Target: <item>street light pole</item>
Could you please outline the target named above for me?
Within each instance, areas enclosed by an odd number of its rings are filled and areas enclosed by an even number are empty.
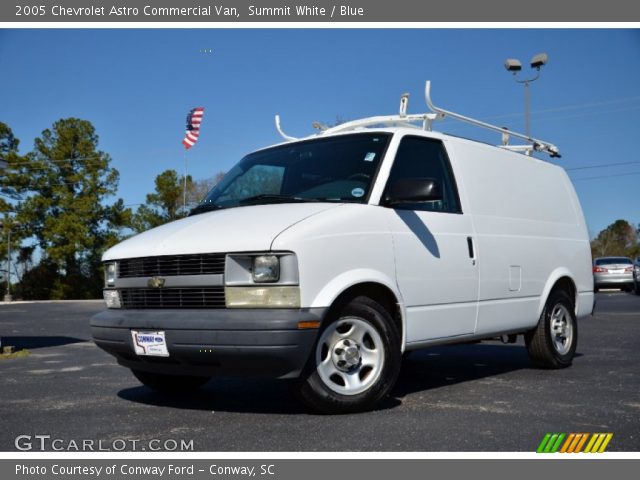
[[[12,301],[11,290],[10,292],[11,280],[11,229],[9,226],[8,231],[8,237],[7,252],[8,250],[7,259],[7,292],[4,300],[10,302]]]
[[[540,77],[541,69],[548,61],[548,56],[545,52],[534,56],[531,61],[531,68],[536,70],[535,76],[525,79],[519,79],[515,76],[522,70],[522,65],[519,59],[507,59],[505,63],[505,68],[514,75],[512,76],[516,82],[524,85],[525,95],[524,103],[525,127],[525,132],[528,137],[531,137],[530,126],[530,84]]]
[[[529,87],[530,81],[524,82],[525,98],[525,134],[529,137],[531,136],[530,127],[530,85]]]
[[[11,222],[0,222],[0,228],[7,228],[7,238],[8,236],[7,245],[7,274],[6,278],[7,284],[7,290],[3,300],[6,302],[12,302],[11,287],[11,231],[12,227],[21,225],[15,220]]]

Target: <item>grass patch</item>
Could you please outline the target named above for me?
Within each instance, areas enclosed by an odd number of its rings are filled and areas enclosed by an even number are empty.
[[[22,349],[22,350],[7,354],[4,353],[0,353],[0,360],[9,359],[19,358],[22,357],[26,357],[30,355],[30,351],[26,349]]]

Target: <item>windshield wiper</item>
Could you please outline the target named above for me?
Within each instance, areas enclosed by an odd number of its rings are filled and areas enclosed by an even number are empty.
[[[211,203],[205,203],[196,206],[190,211],[188,216],[196,215],[202,213],[209,211],[217,210],[223,208],[219,206]]]
[[[293,196],[277,194],[260,194],[253,196],[249,197],[239,200],[239,205],[243,205],[248,203],[261,202],[288,203],[310,202],[314,202],[319,201],[318,199],[297,197]]]

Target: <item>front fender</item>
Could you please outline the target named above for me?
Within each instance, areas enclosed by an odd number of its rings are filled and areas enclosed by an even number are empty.
[[[367,283],[374,283],[382,285],[391,291],[397,300],[401,316],[402,328],[402,351],[404,351],[406,340],[406,313],[403,299],[395,280],[382,272],[371,269],[360,268],[347,271],[334,277],[328,284],[326,284],[314,298],[311,304],[311,307],[319,306],[330,307],[341,294],[350,288],[357,285]]]

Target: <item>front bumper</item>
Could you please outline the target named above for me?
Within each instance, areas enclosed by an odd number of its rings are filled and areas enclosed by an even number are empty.
[[[157,373],[206,376],[221,375],[241,375],[277,378],[294,378],[298,376],[309,358],[318,333],[318,329],[298,329],[298,322],[322,321],[327,309],[323,308],[307,309],[218,309],[186,310],[106,310],[92,317],[90,322],[93,339],[97,346],[116,357],[118,363],[128,368]],[[131,335],[131,330],[165,330],[169,357],[136,356]]]

